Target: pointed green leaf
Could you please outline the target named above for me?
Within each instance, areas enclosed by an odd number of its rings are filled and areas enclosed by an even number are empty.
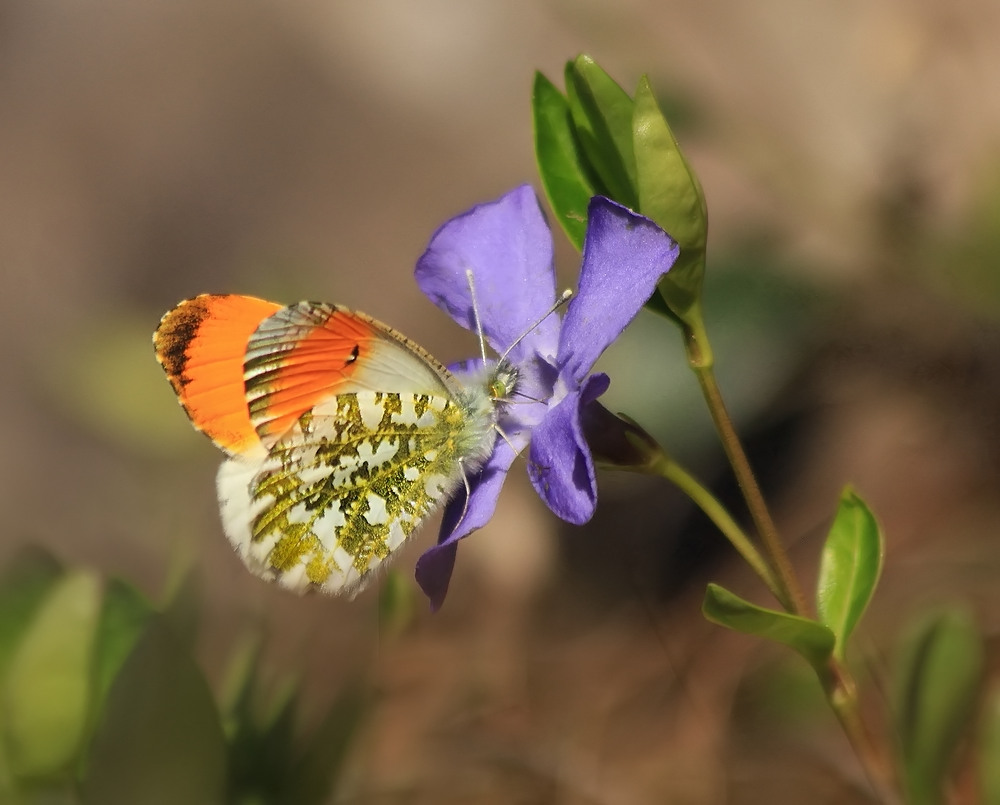
[[[580,146],[588,161],[591,172],[598,180],[598,191],[633,209],[638,209],[638,202],[635,158],[633,153],[632,132],[633,101],[622,88],[588,56],[582,55],[566,66],[565,79],[570,110]]]
[[[155,613],[149,602],[131,586],[117,579],[112,579],[107,583],[96,634],[94,678],[95,682],[95,712],[100,713],[107,693],[117,674],[145,629],[147,622]]]
[[[828,628],[819,623],[802,617],[763,608],[750,603],[718,585],[709,583],[703,605],[703,613],[708,620],[743,633],[763,637],[783,644],[795,650],[807,660],[819,673],[824,674],[834,646],[834,635]]]
[[[289,679],[281,686],[270,704],[268,711],[259,723],[252,745],[245,746],[246,754],[243,759],[244,777],[239,782],[245,791],[252,792],[263,802],[292,802],[285,796],[296,774],[294,753],[296,742],[297,709],[299,702],[299,686],[295,680]],[[247,765],[248,761],[254,765]]]
[[[63,572],[59,563],[48,553],[36,548],[28,548],[20,552],[6,567],[0,580],[0,681],[5,677],[10,660],[31,623],[37,611]]]
[[[250,720],[252,716],[252,702],[259,675],[259,665],[262,643],[259,634],[248,634],[239,641],[230,658],[220,697],[220,713],[228,735],[232,735],[232,730],[238,728],[239,722]]]
[[[87,724],[92,688],[91,664],[101,598],[101,583],[95,574],[85,571],[71,571],[53,587],[38,611],[11,660],[2,697],[4,735],[10,772],[14,777],[24,779],[52,778],[70,774]]]
[[[84,805],[175,805],[179,803],[222,803],[225,778],[225,742],[210,690],[196,664],[159,616],[150,619],[144,632],[118,674],[108,694],[104,716],[94,738],[82,791]]]
[[[632,123],[638,187],[639,211],[653,220],[678,242],[681,248],[680,257],[659,285],[659,292],[673,316],[691,326],[696,326],[695,317],[700,321],[700,302],[704,275],[708,220],[706,203],[700,182],[681,151],[674,135],[656,100],[647,78],[643,76],[637,86]]]
[[[1000,805],[1000,691],[994,691],[989,700],[984,717],[984,721],[978,749],[978,768],[982,805]]]
[[[12,657],[31,624],[37,611],[63,572],[61,566],[50,554],[39,548],[29,547],[18,552],[5,568],[0,581],[0,692],[4,689],[3,684]],[[13,802],[13,783],[6,755],[5,741],[0,740],[0,802],[6,802],[9,798]],[[5,735],[3,706],[0,706],[0,736]]]
[[[977,697],[983,666],[983,649],[981,637],[971,616],[963,610],[951,610],[928,617],[906,636],[899,653],[894,676],[894,695],[908,803],[915,805],[935,805],[943,802],[944,781],[957,746],[969,724]]]
[[[643,76],[639,82],[635,96],[632,124],[640,212],[654,221],[674,238],[682,248],[690,253],[704,252],[707,239],[707,209],[701,185],[680,149],[674,135],[661,111],[647,78]]]
[[[575,135],[568,100],[542,73],[536,73],[532,96],[532,104],[536,161],[547,198],[556,216],[571,242],[578,250],[582,250],[587,222],[588,203],[595,191],[587,170]]]
[[[363,684],[355,683],[345,687],[333,704],[322,722],[310,737],[306,748],[295,765],[289,791],[281,801],[293,805],[321,805],[329,800],[338,780],[342,765],[369,708],[369,697]]]
[[[837,639],[835,654],[840,661],[844,659],[848,640],[871,600],[881,572],[884,552],[884,539],[879,525],[870,509],[849,486],[842,494],[838,510],[823,549],[817,586],[817,608],[820,621],[833,631]]]
[[[295,685],[281,690],[281,699],[272,705],[272,711],[261,718],[261,675],[260,671],[261,639],[256,633],[245,638],[234,652],[223,688],[222,711],[228,751],[228,800],[236,802],[281,802],[281,793],[291,773],[295,696]],[[283,732],[284,741],[277,737]]]

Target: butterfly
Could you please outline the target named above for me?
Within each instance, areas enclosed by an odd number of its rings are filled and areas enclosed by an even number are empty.
[[[227,454],[216,479],[224,531],[250,572],[298,592],[314,589],[351,595],[361,591],[377,569],[432,512],[459,492],[491,455],[498,435],[497,419],[517,386],[517,370],[503,360],[460,379],[419,346],[390,327],[366,315],[333,304],[306,302],[286,306],[242,295],[202,295],[180,303],[164,315],[153,338],[157,358],[191,422]]]

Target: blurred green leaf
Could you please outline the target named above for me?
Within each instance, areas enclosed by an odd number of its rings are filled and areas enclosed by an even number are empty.
[[[536,162],[549,203],[568,237],[578,251],[582,250],[586,230],[589,200],[596,192],[587,171],[574,130],[569,104],[566,97],[541,73],[536,72],[532,96],[532,105]]]
[[[0,681],[5,678],[9,662],[39,607],[63,573],[60,563],[48,553],[41,549],[32,547],[21,550],[5,568],[0,580]]]
[[[957,745],[970,721],[977,696],[983,665],[983,648],[981,638],[972,617],[963,610],[953,609],[927,617],[904,638],[896,664],[894,678],[894,698],[908,800],[911,805],[933,805],[944,802],[944,781]]]
[[[294,680],[288,680],[279,689],[266,713],[257,720],[252,716],[242,721],[230,742],[229,789],[230,801],[291,802],[287,794],[290,787],[294,785],[297,711],[299,686]]]
[[[369,709],[369,696],[363,682],[347,685],[332,705],[326,716],[309,738],[305,751],[300,756],[294,767],[290,789],[282,802],[291,805],[321,805],[327,801],[337,782],[346,756],[354,741],[360,726]]]
[[[7,565],[0,577],[0,691],[4,690],[6,677],[11,658],[48,593],[63,573],[61,565],[51,554],[37,547],[27,547],[21,549]],[[5,742],[0,739],[0,802],[5,802],[13,796],[11,791],[13,784],[7,759]],[[0,736],[7,734],[2,721],[5,715],[4,707],[0,705]]]
[[[211,693],[198,667],[159,616],[150,619],[145,631],[121,669],[108,694],[104,716],[93,741],[87,771],[82,786],[84,805],[174,805],[178,803],[221,804],[225,781],[225,742]]]
[[[37,364],[42,382],[55,402],[68,416],[126,450],[159,456],[174,455],[199,445],[184,417],[178,415],[177,401],[153,355],[152,333],[157,321],[103,311],[60,350]]]
[[[817,586],[817,608],[820,622],[830,627],[837,639],[835,654],[839,660],[844,660],[848,640],[871,600],[881,572],[884,552],[884,539],[878,523],[870,509],[849,486],[842,494],[837,512],[823,549]]]
[[[142,634],[149,620],[154,614],[154,610],[146,599],[131,586],[120,580],[112,579],[107,583],[96,634],[94,678],[95,690],[95,711],[100,713],[109,690],[116,676]]]
[[[568,102],[578,141],[596,177],[603,186],[595,189],[633,210],[638,210],[637,184],[632,129],[633,102],[626,92],[592,59],[584,54],[566,64],[565,77]]]
[[[1000,691],[994,691],[990,697],[984,714],[983,727],[978,747],[978,773],[983,805],[1000,805]]]
[[[86,728],[92,688],[91,666],[101,599],[101,582],[94,573],[76,570],[68,573],[52,587],[11,659],[3,692],[3,726],[10,772],[15,778],[31,780],[69,775]]]
[[[164,618],[178,640],[189,651],[193,651],[197,640],[202,600],[199,574],[191,569],[187,562],[183,561],[179,564],[174,562],[161,609]]]
[[[409,578],[394,568],[390,568],[380,588],[378,603],[379,633],[382,639],[397,637],[413,622],[415,610],[414,603],[414,590]]]
[[[802,617],[763,608],[750,603],[718,585],[709,583],[703,605],[703,613],[708,620],[742,633],[763,637],[783,644],[797,651],[822,675],[826,675],[826,666],[832,654],[835,639],[833,633],[824,625]]]
[[[220,712],[226,734],[231,736],[241,722],[249,719],[252,714],[252,704],[254,691],[258,678],[258,666],[261,649],[261,638],[253,633],[243,638],[231,655],[220,697]]]

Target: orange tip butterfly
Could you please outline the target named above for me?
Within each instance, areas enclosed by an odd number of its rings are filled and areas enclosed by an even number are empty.
[[[499,408],[514,392],[517,371],[503,360],[467,381],[458,379],[426,351],[390,327],[363,314],[331,304],[304,302],[286,307],[252,297],[236,295],[204,295],[182,302],[163,317],[153,339],[157,357],[191,422],[228,455],[216,477],[224,531],[250,572],[300,593],[311,588],[349,596],[361,591],[376,570],[434,510],[451,498],[488,459],[497,440]]]

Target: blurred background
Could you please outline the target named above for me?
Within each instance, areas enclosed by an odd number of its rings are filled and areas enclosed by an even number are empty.
[[[865,802],[860,770],[799,660],[703,622],[699,610],[706,580],[716,580],[764,604],[766,599],[701,516],[673,490],[644,479],[603,474],[599,513],[585,529],[561,525],[534,496],[516,464],[492,524],[462,545],[449,599],[436,616],[417,598],[414,621],[400,635],[379,637],[375,589],[353,601],[288,595],[247,575],[222,534],[213,489],[219,454],[190,427],[154,359],[150,339],[161,314],[181,299],[205,292],[243,292],[286,302],[317,298],[360,309],[399,328],[446,363],[474,353],[474,342],[418,293],[411,270],[436,227],[455,214],[535,178],[529,100],[536,68],[560,85],[564,61],[588,52],[630,92],[647,72],[707,195],[711,219],[707,310],[723,386],[803,576],[809,580],[841,487],[849,480],[880,516],[889,541],[886,571],[862,638],[877,669],[912,615],[944,600],[967,602],[990,638],[1000,624],[1000,140],[1000,7],[988,0],[783,3],[521,0],[375,0],[352,4],[296,0],[100,0],[89,4],[6,0],[0,6],[0,313],[0,418],[6,425],[0,460],[0,560],[24,545],[43,545],[62,560],[126,578],[155,600],[181,571],[193,571],[203,603],[198,658],[210,679],[218,680],[241,634],[263,634],[267,673],[300,676],[309,713],[361,674],[378,693],[348,756],[337,802],[649,803]],[[671,324],[645,314],[603,361],[613,380],[608,406],[636,417],[742,513]],[[436,523],[425,527],[395,562],[407,583],[417,556],[435,537]],[[578,258],[556,231],[559,282],[573,286]]]

